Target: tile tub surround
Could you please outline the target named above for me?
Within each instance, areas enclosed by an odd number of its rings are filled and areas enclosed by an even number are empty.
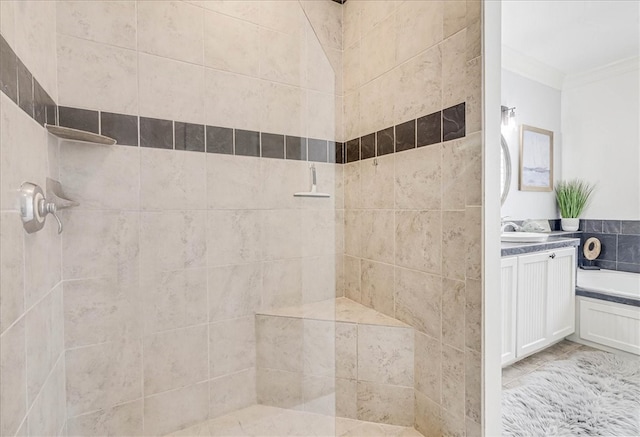
[[[256,317],[257,347],[257,374],[258,402],[262,404],[354,419],[403,426],[412,426],[414,422],[413,407],[414,365],[414,330],[406,324],[345,298],[339,298],[305,305],[260,312]]]
[[[580,228],[583,232],[581,239],[581,245],[579,249],[579,265],[595,265],[604,269],[640,273],[640,220],[589,220],[581,220]],[[602,246],[601,255],[595,260],[591,261],[584,259],[583,246],[584,242],[591,237],[597,237],[601,242]]]

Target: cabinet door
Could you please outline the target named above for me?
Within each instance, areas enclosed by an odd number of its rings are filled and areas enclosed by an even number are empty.
[[[515,361],[516,357],[516,306],[517,300],[516,296],[517,286],[517,257],[501,258],[501,304],[502,326],[502,357],[501,362],[503,366],[507,365]]]
[[[575,331],[575,287],[576,265],[575,256],[576,252],[576,248],[565,248],[546,252],[548,256],[547,313],[547,335],[550,343],[563,338],[571,334]]]
[[[549,252],[542,252],[518,257],[517,300],[517,356],[520,357],[541,349],[548,343],[547,334],[547,292],[549,256]]]

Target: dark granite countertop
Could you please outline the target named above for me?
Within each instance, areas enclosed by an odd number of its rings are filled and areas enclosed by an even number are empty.
[[[523,243],[501,242],[501,257],[519,255],[566,247],[578,247],[580,244],[580,238],[568,238],[563,236],[570,233],[573,237],[574,233],[558,232],[551,232],[548,241],[536,243]]]

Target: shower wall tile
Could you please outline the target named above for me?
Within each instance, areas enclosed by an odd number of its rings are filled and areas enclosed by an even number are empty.
[[[172,151],[144,148],[140,150],[141,156],[140,179],[140,198],[141,208],[146,211],[159,210],[163,211],[176,210],[193,210],[202,208],[202,187],[206,187],[206,160],[202,159],[203,155],[194,152],[176,153]]]
[[[211,378],[216,378],[256,367],[256,335],[255,318],[252,314],[251,316],[209,324],[209,349],[210,351],[209,374]]]
[[[148,148],[169,149],[174,149],[173,125],[173,121],[144,117],[140,117],[140,124],[139,128],[140,134],[140,146]]]
[[[284,159],[285,155],[284,141],[284,136],[282,135],[265,133],[261,133],[261,147],[262,145],[261,156],[263,157]]]
[[[440,46],[442,53],[442,88],[443,95],[442,107],[449,107],[465,100],[466,94],[466,46],[467,42],[466,33],[466,29],[463,30],[444,40]]]
[[[60,435],[65,425],[65,387],[64,360],[59,359],[43,387],[38,397],[33,403],[27,419],[29,434],[34,436],[55,435]]]
[[[302,263],[300,259],[296,258],[266,262],[263,263],[262,290],[262,297],[261,308],[266,310],[276,308],[302,304],[303,300],[302,277]]]
[[[200,152],[205,152],[205,128],[203,125],[199,125],[188,123],[174,122],[174,146],[175,150],[182,150]]]
[[[138,76],[139,111],[142,116],[174,120],[180,120],[192,123],[205,124],[204,94],[205,89],[204,68],[199,66],[143,53],[138,53],[138,60],[139,69]]]
[[[119,339],[118,341],[104,343],[76,349],[67,350],[65,356],[65,363],[67,391],[67,412],[68,418],[91,412],[138,399],[142,396],[142,349],[141,341]]]
[[[210,395],[209,394],[210,403],[209,418],[212,419],[230,413],[234,411],[257,404],[256,387],[256,370],[253,368],[236,373],[215,378],[210,381],[209,387]]]
[[[481,423],[481,402],[482,362],[482,358],[480,352],[465,349],[465,405],[466,417],[477,423]]]
[[[318,162],[328,162],[328,148],[327,141],[310,138],[308,140],[308,160]]]
[[[415,394],[415,429],[424,435],[442,435],[442,421],[441,417],[442,411],[438,401],[434,401],[426,397],[418,391]]]
[[[137,117],[133,116],[105,112],[101,112],[100,116],[101,118],[101,134],[112,138],[116,140],[118,144],[123,145],[138,146],[138,121]]]
[[[99,127],[100,123],[99,118],[99,113],[95,111],[60,106],[58,109],[60,126],[96,133],[99,133]]]
[[[107,147],[87,147],[86,144],[65,141],[60,146],[60,181],[67,195],[80,204],[75,209],[110,210],[123,209],[133,211],[139,209],[140,149],[132,147],[117,146]]]
[[[0,375],[2,384],[0,384],[1,425],[3,435],[12,435],[16,433],[27,411],[27,397],[26,388],[27,384],[25,338],[25,320],[23,317],[0,336]]]
[[[213,154],[206,157],[207,174],[207,186],[208,208],[213,210],[226,209],[259,209],[263,203],[261,186],[263,181],[260,160],[249,157],[231,156]],[[283,144],[281,144],[281,153],[284,153]]]
[[[206,421],[209,417],[209,382],[204,382],[144,398],[144,434],[149,436],[164,435],[177,430],[186,428],[195,424]]]
[[[466,111],[465,119],[466,131],[469,133],[477,132],[482,130],[482,57],[478,57],[467,62],[466,72],[467,80],[467,94],[465,107]]]
[[[104,278],[102,279],[86,279],[67,281],[64,286],[64,318],[65,322],[64,341],[67,348],[86,346],[117,340],[121,338],[139,338],[141,334],[140,297],[136,286],[126,286],[118,283],[116,278]]]
[[[396,211],[396,246],[395,263],[399,266],[437,274],[441,274],[441,232],[442,226],[440,213],[433,211]]]
[[[56,8],[56,24],[58,33],[76,37],[100,43],[131,49],[136,49],[136,2],[90,2],[68,1],[59,1]],[[87,24],[83,26],[78,26],[79,21]]]
[[[17,103],[18,96],[17,65],[18,60],[16,54],[4,38],[0,36],[0,55],[2,58],[2,62],[0,65],[0,86],[3,93],[15,103]]]
[[[442,314],[442,340],[444,344],[451,346],[460,350],[464,348],[465,338],[465,315],[466,311],[465,306],[466,302],[465,293],[465,283],[461,281],[456,281],[448,279],[443,279]]]
[[[275,369],[283,371],[302,373],[303,369],[303,347],[305,339],[303,333],[303,319],[293,318],[262,316],[258,315],[256,318],[256,324],[257,366],[261,369]]]
[[[442,87],[442,58],[440,48],[436,46],[429,49],[395,69],[392,73],[394,77],[394,122],[403,121],[417,118],[427,114],[439,111],[442,107],[441,91]],[[424,4],[428,2],[413,2],[419,4]]]
[[[372,262],[367,260],[362,260],[361,267],[361,303],[382,313],[393,317],[394,313],[394,298],[393,294],[388,292],[394,288],[393,277],[393,265]]]
[[[465,413],[465,352],[455,349],[445,345],[442,351],[442,400],[441,404],[442,408],[450,413],[455,417],[462,419]]]
[[[208,270],[209,321],[214,322],[251,316],[260,308],[263,280],[263,266],[259,263],[242,264],[212,268]]]
[[[255,24],[228,16],[213,12],[205,12],[204,17],[204,66],[254,77],[258,77],[260,56],[259,49],[259,27]]]
[[[358,380],[387,384],[412,387],[414,382],[414,371],[413,367],[414,351],[414,331],[409,328],[393,328],[381,326],[365,325],[358,325]]]
[[[236,155],[259,157],[260,155],[260,132],[235,129],[234,132],[234,151]]]
[[[442,236],[443,240],[442,255],[442,273],[444,277],[452,279],[464,280],[466,272],[464,264],[460,262],[465,256],[465,213],[462,211],[443,211],[442,219],[443,223]]]
[[[165,331],[144,337],[144,392],[146,396],[174,389],[185,387],[208,379],[208,328],[204,325],[170,331]]]
[[[434,338],[440,339],[442,286],[440,277],[406,269],[396,268],[395,273],[395,317]]]
[[[262,98],[261,103],[257,110],[259,114],[260,126],[260,130],[270,132],[275,132],[295,136],[306,136],[305,127],[307,122],[305,109],[305,105],[307,94],[304,89],[294,86],[273,82],[268,82],[262,81],[261,83]]]
[[[195,6],[185,2],[175,1],[165,2],[143,2],[137,3],[137,46],[139,51],[199,65],[203,65],[203,28],[202,11]]]
[[[259,211],[250,210],[221,211],[209,211],[206,236],[209,247],[216,249],[207,252],[208,267],[234,264],[255,262],[262,260],[262,241],[264,237],[261,232],[261,215]]]
[[[441,146],[433,146],[409,151],[395,156],[395,209],[413,209],[436,210],[440,209],[442,193],[441,183],[442,177]]]
[[[0,334],[10,327],[23,313],[25,308],[24,297],[24,257],[23,238],[24,232],[20,216],[15,212],[0,212],[0,298],[2,302],[0,309]]]
[[[206,122],[211,125],[258,131],[273,132],[281,134],[288,133],[281,129],[286,121],[273,125],[266,122],[262,124],[262,118],[269,119],[276,119],[278,114],[262,114],[266,103],[270,105],[270,110],[275,111],[279,102],[264,100],[264,93],[268,83],[257,78],[228,72],[205,68],[205,108]],[[270,99],[278,99],[278,88],[268,95]],[[296,93],[290,100],[293,111],[295,103]],[[288,88],[282,88],[283,92],[293,92]]]
[[[368,211],[362,211],[360,217],[360,235],[361,253],[363,257],[371,260],[388,263],[392,263],[394,259],[394,243],[393,239],[394,213],[390,210],[372,210]]]
[[[357,325],[348,323],[336,323],[335,328],[335,336],[336,378],[357,379]],[[337,382],[337,389],[340,384]]]
[[[213,126],[206,126],[206,150],[208,153],[233,154],[233,129]]]
[[[167,211],[163,212],[146,212],[140,213],[140,270],[145,273],[157,271],[170,271],[188,268],[200,268],[206,266],[206,247],[207,219],[205,211]]]
[[[461,103],[454,106],[447,108],[442,111],[443,121],[443,141],[447,141],[464,137],[466,133],[465,120],[465,103]]]
[[[282,408],[289,408],[303,405],[304,401],[302,390],[302,375],[298,373],[274,369],[258,368],[256,377],[257,395],[258,404],[269,405]]]
[[[414,418],[413,388],[360,381],[357,384],[357,398],[358,406],[357,419],[366,421],[386,423],[394,425],[407,426],[412,426]]]
[[[303,319],[303,337],[304,341],[303,356],[303,372],[306,378],[311,379],[305,382],[305,388],[310,388],[307,386],[315,386],[308,395],[313,395],[313,399],[309,396],[305,396],[305,403],[309,403],[310,399],[316,400],[315,397],[320,397],[329,393],[322,393],[326,387],[332,392],[335,387],[332,380],[329,384],[325,379],[332,379],[335,377],[336,361],[336,323],[333,321]]]
[[[443,31],[442,27],[443,17],[443,2],[436,2],[410,2],[399,5],[396,15],[396,19],[395,30],[397,34],[396,39],[397,48],[396,51],[396,57],[398,62],[403,62],[408,59],[441,42],[443,37]]]
[[[394,186],[393,182],[394,174],[394,163],[397,156],[385,156],[377,159],[375,163],[370,161],[360,163],[360,206],[365,209],[392,209],[394,204]]]
[[[286,210],[266,210],[261,212],[260,217],[262,225],[261,232],[263,240],[263,260],[269,260],[295,258],[301,256],[301,238],[302,226],[299,213]]]
[[[297,34],[290,34],[278,32],[271,30],[262,28],[259,30],[260,52],[260,78],[271,81],[294,86],[301,86],[303,83],[302,71],[301,67],[303,57],[304,43]],[[281,62],[284,58],[288,62]]]
[[[59,99],[58,103],[61,105],[84,108],[98,108],[104,111],[126,114],[136,114],[138,110],[138,95],[136,78],[138,73],[138,57],[135,51],[64,35],[58,33],[57,42],[57,67]]]
[[[33,95],[33,77],[31,73],[23,63],[18,59],[17,67],[18,89],[18,106],[31,117],[33,117],[34,102]]]
[[[141,277],[141,298],[144,310],[144,332],[148,334],[170,329],[178,329],[208,322],[207,297],[207,269],[190,269],[167,272],[156,272],[145,274]]]
[[[124,435],[137,436],[143,434],[143,400],[139,400],[126,403],[120,405],[84,415],[69,418],[67,422],[67,430],[69,435]]]

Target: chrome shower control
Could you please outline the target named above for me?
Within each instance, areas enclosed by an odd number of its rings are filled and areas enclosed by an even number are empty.
[[[57,208],[54,202],[49,202],[45,197],[41,188],[37,185],[29,182],[22,183],[20,194],[20,210],[24,228],[27,233],[33,233],[38,231],[44,227],[47,214],[53,215],[58,224],[58,235],[63,231],[63,226],[61,221],[56,213]]]

